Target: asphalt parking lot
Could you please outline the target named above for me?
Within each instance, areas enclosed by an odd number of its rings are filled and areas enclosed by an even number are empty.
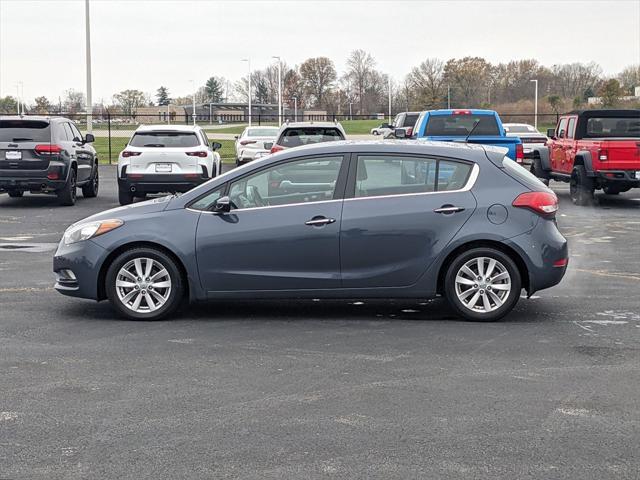
[[[54,197],[28,195],[18,200],[0,194],[0,479],[168,478],[440,478],[638,479],[640,464],[640,190],[614,196],[600,196],[598,207],[573,207],[565,185],[553,184],[562,201],[558,224],[570,243],[571,258],[567,276],[559,286],[522,300],[506,321],[487,325],[456,320],[442,299],[426,302],[297,302],[209,303],[191,307],[169,322],[133,322],[117,319],[108,304],[66,298],[52,290],[51,258],[64,229],[75,220],[117,205],[114,168],[103,167],[100,197],[79,200],[75,207],[57,207]]]

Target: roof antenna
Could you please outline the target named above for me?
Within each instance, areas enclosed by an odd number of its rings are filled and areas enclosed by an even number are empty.
[[[477,119],[474,124],[474,125],[470,131],[469,132],[464,141],[464,143],[468,143],[469,138],[476,129],[480,122],[480,119]]]

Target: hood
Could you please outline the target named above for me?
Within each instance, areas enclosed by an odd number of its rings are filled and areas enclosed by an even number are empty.
[[[74,225],[91,221],[118,218],[126,221],[126,219],[132,216],[138,216],[150,213],[158,212],[166,209],[175,197],[171,195],[140,202],[103,211],[75,222]]]

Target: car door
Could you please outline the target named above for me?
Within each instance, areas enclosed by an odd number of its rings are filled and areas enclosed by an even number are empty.
[[[567,126],[567,118],[563,116],[560,120],[556,128],[555,134],[555,138],[552,143],[551,152],[550,151],[551,157],[552,170],[560,172],[562,171],[565,158],[564,148],[566,140]]]
[[[567,128],[567,132],[563,144],[563,155],[561,169],[564,173],[570,174],[573,169],[573,159],[575,152],[575,133],[577,121],[577,116],[568,117]]]
[[[335,289],[340,288],[339,231],[347,164],[342,155],[299,158],[268,166],[230,182],[226,190],[232,209],[226,213],[203,212],[198,224],[196,239],[197,261],[202,287],[215,297],[217,292],[244,291],[263,291],[267,292]],[[271,190],[276,183],[287,188]],[[322,179],[318,180],[317,170],[324,172]]]
[[[345,288],[405,287],[415,284],[421,276],[472,214],[477,203],[469,188],[477,176],[478,166],[472,163],[419,156],[400,155],[360,154],[352,162],[343,209],[340,241],[342,283]]]
[[[94,158],[92,148],[90,145],[83,142],[83,136],[77,128],[72,122],[68,122],[68,125],[71,131],[73,144],[75,148],[75,150],[78,168],[77,173],[77,182],[84,182],[91,178],[93,167],[93,162]]]

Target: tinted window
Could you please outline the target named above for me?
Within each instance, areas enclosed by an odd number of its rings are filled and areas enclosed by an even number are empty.
[[[211,208],[214,204],[217,199],[221,196],[223,188],[221,187],[207,194],[203,197],[197,200],[197,201],[190,205],[189,209],[190,208],[198,210],[207,210]]]
[[[586,137],[629,137],[636,138],[640,137],[640,118],[624,117],[605,117],[601,118],[596,117],[587,119],[586,132]]]
[[[568,125],[568,132],[567,137],[570,138],[574,138],[575,132],[576,122],[576,118],[572,116],[569,120]]]
[[[339,140],[343,140],[344,138],[342,134],[337,128],[313,127],[303,127],[301,128],[294,128],[286,129],[278,140],[278,144],[287,147],[294,147],[304,145],[326,142]]]
[[[22,141],[47,142],[51,141],[50,124],[44,121],[24,120],[18,119],[16,120],[0,120],[0,142],[17,142]]]
[[[468,179],[472,165],[466,163],[397,155],[384,156],[380,155],[363,155],[358,157],[356,177],[355,197],[364,197],[411,194],[428,192],[458,190],[463,188]]]
[[[195,133],[185,132],[139,132],[134,134],[130,142],[130,146],[141,147],[181,147],[185,148],[198,146],[200,143]]]
[[[459,114],[457,115],[433,115],[429,117],[425,133],[428,136],[467,136],[477,122],[479,122],[472,135],[499,135],[498,125],[494,116],[490,115],[475,115]]]
[[[279,128],[253,128],[248,130],[246,136],[251,137],[274,137],[277,135]]]
[[[231,184],[229,192],[230,200],[236,208],[248,208],[313,202],[333,199],[343,157],[339,156],[299,160],[273,166],[257,173],[238,180]]]

